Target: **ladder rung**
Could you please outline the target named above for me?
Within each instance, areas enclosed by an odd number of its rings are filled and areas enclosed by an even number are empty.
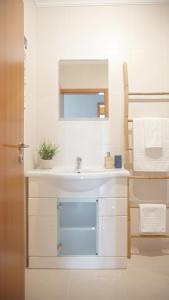
[[[132,179],[169,179],[169,176],[136,176],[132,175],[134,176],[130,176],[127,178]]]
[[[139,204],[135,202],[129,202],[129,206],[130,208],[139,208]],[[160,204],[165,204],[166,205],[166,208],[169,208],[169,203],[160,203]],[[148,203],[148,204],[155,204],[155,203]],[[146,204],[146,203],[143,203]],[[159,204],[159,203],[158,203]]]
[[[147,96],[145,95],[150,96],[152,95],[153,97],[154,95],[158,96],[162,95],[160,96],[165,95],[169,95],[169,92],[129,92],[128,95],[131,95],[140,96],[138,95],[143,96]]]
[[[134,238],[169,238],[169,234],[147,234],[135,233],[137,234],[132,234],[131,237]]]

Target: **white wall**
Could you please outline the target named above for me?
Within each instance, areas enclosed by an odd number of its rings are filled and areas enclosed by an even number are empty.
[[[152,91],[169,90],[169,5],[130,6],[72,7],[46,8],[39,8],[37,14],[38,19],[37,40],[37,70],[38,80],[37,85],[38,95],[37,127],[38,125],[37,146],[44,138],[50,139],[60,145],[60,150],[56,159],[56,165],[74,168],[76,156],[83,157],[83,167],[102,167],[106,150],[114,154],[123,153],[123,106],[124,108],[122,66],[123,62],[128,62],[130,90]],[[58,65],[60,59],[108,59],[109,63],[109,113],[110,117],[108,121],[65,121],[59,121],[58,110],[59,90]],[[169,107],[166,103],[134,104],[130,111],[130,117],[137,116],[169,116]],[[141,188],[141,196],[137,193],[140,187],[135,190],[135,197],[142,200],[148,196],[157,201],[166,200],[166,182],[161,183],[154,182],[150,189],[146,190],[148,194],[143,195],[143,188]],[[154,243],[160,244],[159,240]]]
[[[34,164],[34,157],[36,149],[37,127],[37,107],[36,103],[37,99],[36,94],[37,89],[36,72],[36,64],[37,60],[36,49],[37,40],[36,29],[37,23],[36,8],[33,0],[24,0],[24,34],[28,41],[28,47],[25,51],[25,91],[24,90],[25,98],[25,102],[24,121],[25,125],[24,138],[24,142],[29,145],[30,145],[30,149],[25,149],[25,154],[24,165],[25,171],[31,168],[33,168]]]
[[[82,60],[66,61],[67,60],[60,62],[59,67],[59,76],[60,88],[67,89],[65,88],[81,89],[86,88],[84,89],[89,89],[108,88],[108,62],[105,60],[98,60],[100,61],[94,60],[90,61],[86,60]]]
[[[159,90],[168,88],[169,70],[169,41],[168,37],[169,31],[169,9],[168,5],[130,6],[90,7],[76,7],[42,8],[38,8],[38,53],[37,57],[38,61],[38,136],[37,141],[39,144],[44,137],[51,139],[60,145],[60,151],[57,157],[57,164],[61,166],[66,165],[72,167],[74,166],[75,158],[80,155],[83,159],[84,166],[90,165],[103,166],[103,159],[106,151],[110,151],[114,154],[123,152],[123,108],[124,104],[123,95],[123,88],[122,65],[124,61],[128,62],[130,87],[134,90]],[[60,59],[109,59],[109,65],[110,121],[94,122],[62,122],[58,120],[58,92],[59,88],[58,65]],[[156,106],[150,104],[147,111],[139,109],[139,112],[148,113],[151,111],[153,115],[158,115],[160,109],[166,116],[168,113],[165,103]],[[152,106],[155,108],[153,112]]]

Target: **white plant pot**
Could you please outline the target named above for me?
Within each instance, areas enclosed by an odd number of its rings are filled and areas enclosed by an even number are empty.
[[[41,159],[40,162],[40,167],[43,169],[52,169],[53,167],[54,162],[53,162],[52,158],[51,160],[45,160]]]

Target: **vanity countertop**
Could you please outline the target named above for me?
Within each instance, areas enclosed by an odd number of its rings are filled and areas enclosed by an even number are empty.
[[[83,170],[79,173],[76,172],[71,170],[67,170],[54,168],[52,169],[33,169],[26,172],[25,175],[27,177],[61,177],[65,176],[68,178],[77,178],[81,179],[102,176],[106,178],[107,177],[128,177],[130,174],[131,173],[127,170],[123,168],[105,169],[89,169]]]

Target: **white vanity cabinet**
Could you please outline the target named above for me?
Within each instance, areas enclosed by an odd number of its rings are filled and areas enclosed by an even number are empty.
[[[101,187],[91,191],[74,193],[75,192],[64,191],[58,188],[53,178],[36,177],[30,176],[28,180],[28,259],[30,268],[126,268],[127,264],[127,183],[126,177],[115,177],[108,181]]]
[[[126,198],[100,198],[99,201],[99,231],[98,229],[99,235],[99,256],[126,256],[127,250],[127,203]]]
[[[28,234],[29,232],[28,239],[28,252],[30,257],[38,257],[57,256],[57,243],[58,245],[57,238],[57,198],[29,198],[28,203]]]

